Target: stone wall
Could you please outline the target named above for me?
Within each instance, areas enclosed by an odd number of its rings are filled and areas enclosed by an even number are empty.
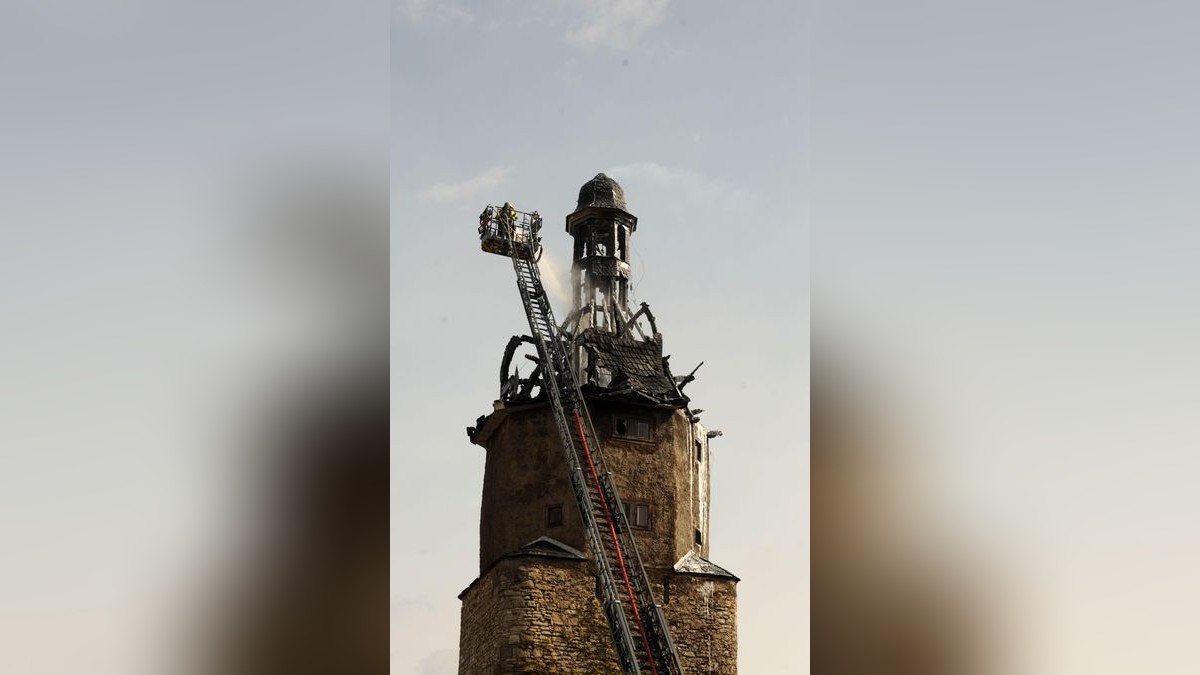
[[[595,593],[596,581],[589,562],[532,556],[503,557],[460,595],[463,602],[460,639],[460,675],[490,675],[502,673],[620,674],[606,621]],[[654,582],[656,594],[663,606],[686,673],[698,675],[736,675],[736,580],[692,574],[668,573],[655,576],[667,583]]]
[[[489,675],[496,673],[620,673],[608,627],[596,594],[596,581],[590,561],[535,555],[517,550],[541,537],[549,537],[589,554],[550,407],[543,405],[497,408],[475,441],[487,449],[480,526],[480,577],[463,592],[460,643],[460,674]],[[650,528],[634,530],[639,552],[671,628],[686,673],[703,675],[736,673],[736,578],[675,570],[675,564],[688,553],[708,555],[709,454],[703,426],[690,422],[682,410],[593,400],[588,403],[610,469],[623,501],[647,503],[651,508]],[[625,439],[616,433],[617,416],[652,421],[651,439]],[[547,526],[546,506],[562,505],[562,525]],[[695,544],[696,529],[702,533],[702,544]],[[697,459],[696,444],[699,439],[703,451]]]
[[[734,579],[685,574],[674,574],[669,577],[669,594],[659,595],[660,600],[667,598],[664,608],[675,644],[685,671],[690,675],[732,675],[737,673],[736,583]]]
[[[621,499],[626,502],[645,502],[651,505],[651,526],[649,530],[634,530],[635,537],[642,561],[648,567],[670,567],[692,546],[693,532],[690,497],[687,487],[692,468],[688,446],[689,425],[682,411],[596,402],[589,405],[595,428],[604,445],[603,450]],[[617,416],[628,416],[646,419],[652,423],[652,438],[648,441],[637,441],[619,437],[614,433]]]
[[[634,531],[641,557],[647,567],[670,568],[691,549],[706,557],[708,550],[708,484],[709,462],[707,447],[702,462],[696,461],[694,428],[681,410],[594,401],[589,404],[597,434],[603,444],[603,453],[623,501],[649,503],[651,510],[651,527]],[[543,535],[585,551],[585,539],[575,499],[569,485],[561,441],[547,405],[497,411],[503,417],[490,434],[479,442],[487,448],[480,522],[480,570]],[[653,423],[652,438],[643,442],[614,435],[616,416],[644,418]],[[545,510],[551,505],[562,505],[563,525],[548,527]],[[703,543],[698,546],[694,543],[696,529],[701,530]]]
[[[571,675],[620,674],[605,617],[595,594],[596,581],[589,562],[528,556],[502,559],[463,593],[459,659],[459,672],[463,675],[489,675],[503,673],[538,673]]]
[[[547,405],[528,408],[497,412],[505,416],[496,431],[484,444],[487,450],[481,505],[480,532],[480,570],[486,568],[505,555],[542,536],[547,536],[584,551],[585,541],[577,505],[568,481],[568,471],[556,425]],[[547,528],[546,507],[550,505],[562,505],[563,525]]]

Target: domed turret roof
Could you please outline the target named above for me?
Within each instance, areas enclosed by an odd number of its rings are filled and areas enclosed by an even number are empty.
[[[599,173],[580,188],[576,210],[588,207],[604,207],[621,209],[623,211],[627,210],[623,188],[617,182],[603,173]]]

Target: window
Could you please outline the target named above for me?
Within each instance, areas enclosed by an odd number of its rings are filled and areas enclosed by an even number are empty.
[[[631,527],[642,529],[650,529],[650,508],[648,504],[636,502],[623,502],[624,507],[627,519]]]
[[[694,543],[698,546],[703,544],[703,534],[699,529],[695,529],[694,534]]]
[[[700,463],[703,462],[703,443],[699,440],[695,440],[696,452],[696,462]]]
[[[555,527],[563,525],[563,510],[561,505],[552,505],[547,507],[546,516],[546,527]]]
[[[651,426],[649,421],[645,419],[626,417],[617,417],[615,420],[615,435],[621,437],[635,439],[649,440],[651,437]]]

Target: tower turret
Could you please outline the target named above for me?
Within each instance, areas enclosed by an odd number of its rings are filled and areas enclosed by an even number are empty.
[[[576,210],[566,216],[566,231],[574,238],[572,272],[573,304],[564,328],[573,339],[578,379],[592,392],[609,397],[683,407],[687,401],[663,357],[662,340],[648,305],[642,302],[637,312],[629,307],[630,258],[632,239],[639,219],[628,210],[623,188],[611,177],[600,173],[580,187]]]
[[[627,210],[623,188],[614,180],[601,172],[583,185],[579,192],[576,210],[566,217],[566,230],[574,239],[572,270],[573,312],[577,313],[578,329],[595,328],[616,333],[631,316],[628,306],[629,257],[631,236],[637,226],[637,218]]]

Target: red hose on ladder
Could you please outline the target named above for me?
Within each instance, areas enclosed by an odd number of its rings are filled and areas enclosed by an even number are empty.
[[[650,647],[649,642],[632,589],[628,576],[620,546],[613,524],[607,500],[601,487],[586,439],[577,408],[573,413],[575,422],[577,427],[591,474],[599,495],[621,569],[623,579],[633,610],[635,619],[650,662],[653,675],[657,675],[657,671],[654,661],[654,654]],[[596,554],[603,554],[599,550]]]

